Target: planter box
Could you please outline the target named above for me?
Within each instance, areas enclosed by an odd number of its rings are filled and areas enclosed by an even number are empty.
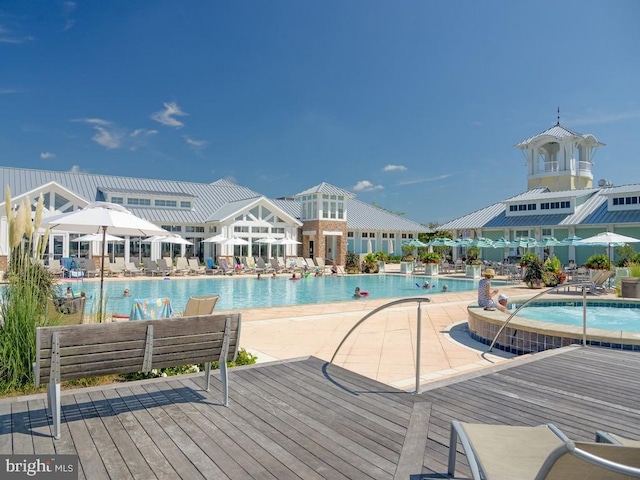
[[[431,276],[437,276],[439,273],[439,264],[427,263],[425,265],[425,274]]]
[[[465,277],[474,279],[481,278],[481,265],[466,265],[466,272]]]
[[[622,278],[631,276],[630,271],[630,269],[626,267],[616,267],[615,270],[615,279],[618,284],[620,282]]]
[[[412,262],[401,262],[400,267],[401,274],[402,273],[408,274],[413,273],[414,266],[414,263]]]

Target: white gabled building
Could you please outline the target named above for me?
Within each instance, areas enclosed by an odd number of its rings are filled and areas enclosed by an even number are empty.
[[[1,203],[5,202],[5,188],[10,187],[13,207],[28,196],[34,209],[39,195],[43,196],[46,216],[81,208],[96,200],[121,204],[138,216],[146,219],[192,242],[193,246],[162,244],[146,244],[139,238],[129,238],[123,243],[108,246],[126,259],[146,257],[197,255],[201,258],[223,255],[252,256],[300,255],[330,259],[343,263],[346,252],[365,253],[369,250],[400,253],[402,241],[427,231],[425,226],[356,200],[353,194],[325,182],[292,197],[270,199],[250,189],[225,180],[202,183],[66,172],[0,167],[0,180],[3,184]],[[77,255],[99,255],[99,245],[94,245],[94,251],[88,252],[89,245],[73,242],[79,235],[72,232],[51,232],[47,255],[50,259]],[[0,213],[0,270],[6,269],[6,256],[8,248],[7,221],[2,207]],[[203,241],[218,234],[245,239],[249,245],[220,245]],[[280,245],[258,242],[266,237],[291,239],[301,244]]]

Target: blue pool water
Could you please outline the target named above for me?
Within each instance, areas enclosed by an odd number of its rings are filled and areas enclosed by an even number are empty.
[[[630,304],[612,304],[608,306],[592,306],[587,303],[587,327],[621,331],[640,332],[640,305]],[[526,307],[518,313],[518,316],[535,320],[566,325],[583,326],[583,310],[582,305],[575,305],[550,305]]]
[[[233,309],[326,303],[351,300],[355,287],[360,287],[362,291],[369,291],[369,296],[360,300],[440,294],[445,283],[449,288],[449,292],[467,291],[477,289],[478,280],[379,274],[377,275],[361,275],[310,277],[295,281],[290,280],[286,277],[273,278],[266,276],[259,280],[254,276],[240,276],[231,278],[211,277],[168,279],[136,281],[110,281],[104,283],[104,294],[107,311],[125,314],[129,314],[134,299],[165,297],[170,299],[174,311],[182,311],[189,296],[216,294],[221,295],[216,308],[225,309]],[[61,288],[71,285],[76,295],[83,289],[90,298],[87,309],[92,304],[96,305],[99,292],[99,282],[74,281],[65,282]],[[422,285],[425,280],[436,287],[429,289],[419,288],[416,284]],[[130,289],[130,297],[123,297],[124,288]]]

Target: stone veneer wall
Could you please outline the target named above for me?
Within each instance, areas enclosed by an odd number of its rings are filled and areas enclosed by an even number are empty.
[[[338,265],[344,265],[346,259],[347,247],[347,227],[346,222],[333,220],[313,220],[309,221],[305,221],[302,230],[305,231],[313,230],[317,233],[311,236],[307,235],[302,235],[302,251],[304,257],[310,257],[309,246],[310,241],[314,241],[314,254],[318,257],[324,257],[327,243],[326,238],[322,233],[324,231],[338,231],[342,232],[342,236],[337,236],[337,252],[332,252],[333,257]]]

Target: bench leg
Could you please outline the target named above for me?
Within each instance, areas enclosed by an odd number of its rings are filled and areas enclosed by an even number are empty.
[[[52,417],[54,439],[60,439],[61,435],[61,415],[60,392],[60,384],[55,382],[50,382],[48,386],[48,403],[49,413]]]
[[[224,406],[229,406],[228,397],[228,380],[226,360],[225,358],[221,358],[219,362],[220,373],[222,384],[223,402]]]
[[[205,365],[205,391],[209,391],[210,389],[210,378],[211,362],[206,362]]]

